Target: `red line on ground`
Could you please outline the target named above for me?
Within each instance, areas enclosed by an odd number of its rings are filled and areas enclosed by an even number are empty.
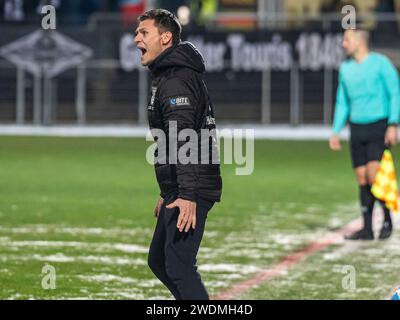
[[[262,270],[249,279],[240,282],[211,298],[213,300],[228,300],[245,293],[254,287],[283,274],[290,268],[297,264],[302,260],[323,249],[341,240],[346,233],[351,232],[361,227],[361,219],[356,219],[337,231],[329,233],[304,248],[289,255],[283,258],[277,263]]]

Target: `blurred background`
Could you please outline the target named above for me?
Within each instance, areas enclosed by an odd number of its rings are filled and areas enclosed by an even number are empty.
[[[47,0],[0,0],[0,123],[45,125],[68,124],[145,124],[149,76],[146,69],[139,66],[140,52],[135,48],[133,37],[137,16],[149,8],[162,7],[177,14],[184,27],[184,40],[192,41],[202,52],[206,60],[208,72],[205,77],[214,102],[217,118],[220,123],[298,124],[331,124],[334,108],[338,66],[345,57],[341,48],[343,5],[351,4],[356,8],[358,25],[371,31],[372,49],[388,55],[396,66],[400,67],[400,0],[225,0]],[[57,31],[35,32],[41,30],[41,7],[47,4],[55,6],[57,13]]]

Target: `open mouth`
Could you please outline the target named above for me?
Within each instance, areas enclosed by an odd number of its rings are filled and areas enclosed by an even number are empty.
[[[141,50],[142,56],[146,54],[145,53],[148,51],[144,48],[139,48],[140,52]]]

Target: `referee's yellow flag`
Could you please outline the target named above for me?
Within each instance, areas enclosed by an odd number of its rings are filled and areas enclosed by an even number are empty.
[[[378,199],[384,201],[387,207],[391,210],[397,213],[399,208],[398,199],[398,187],[395,169],[392,155],[389,149],[385,149],[384,153],[380,162],[380,166],[373,185],[371,189],[372,194]]]

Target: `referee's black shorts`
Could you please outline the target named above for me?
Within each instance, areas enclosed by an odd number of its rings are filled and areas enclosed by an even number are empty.
[[[354,168],[366,165],[369,161],[380,161],[386,147],[385,142],[385,135],[388,124],[387,118],[373,123],[367,124],[358,124],[350,123],[350,132],[351,136],[350,141],[350,145],[353,169]]]

